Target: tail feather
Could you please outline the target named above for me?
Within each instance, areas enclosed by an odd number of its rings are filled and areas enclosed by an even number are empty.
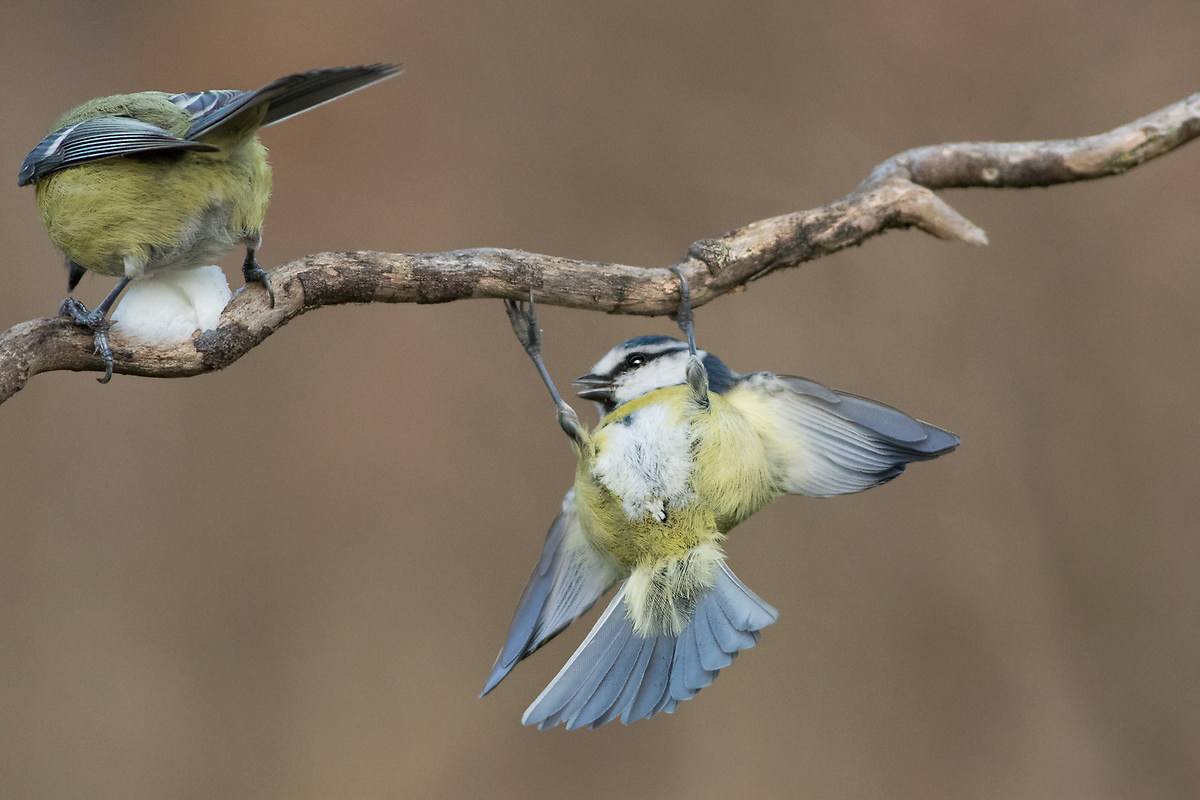
[[[205,110],[194,117],[185,138],[192,139],[216,134],[246,125],[244,115],[263,114],[255,127],[265,127],[400,73],[399,66],[388,64],[373,64],[362,66],[328,68],[294,74],[278,79],[258,90],[243,92],[211,92],[194,94]],[[181,95],[188,99],[194,95]]]
[[[616,698],[610,705],[607,710],[590,724],[594,728],[611,721],[622,715],[632,704],[644,680],[645,675],[654,653],[656,639],[641,639],[637,659],[628,677]],[[585,712],[580,714],[581,718],[587,716]]]
[[[677,645],[676,652],[683,686],[691,690],[696,691],[712,683],[718,673],[717,669],[709,669],[704,666],[698,642],[698,632],[704,623],[698,616],[692,625],[683,632]]]
[[[622,722],[627,725],[638,719],[651,717],[656,712],[669,686],[669,678],[674,652],[673,641],[666,637],[654,637],[653,641],[653,654],[635,698],[631,705],[622,711]]]
[[[713,637],[722,651],[731,655],[754,646],[758,638],[754,630],[744,630],[745,626],[738,627],[730,618],[727,612],[719,606],[712,606],[708,612],[708,617],[712,627]]]
[[[605,719],[615,718],[616,714],[612,713],[620,697],[628,687],[637,683],[637,668],[649,659],[644,657],[651,649],[650,641],[631,634],[632,639],[615,660],[613,665],[594,688],[590,697],[567,721],[567,729],[572,730],[584,725],[599,726]],[[586,696],[588,690],[584,689],[579,695]]]
[[[525,713],[522,722],[527,725],[537,721],[540,729],[557,725],[574,717],[597,691],[604,679],[613,669],[633,634],[631,626],[613,625],[609,623],[615,611],[623,614],[624,584],[597,623],[560,672],[559,677],[570,671],[572,681],[553,680]],[[541,716],[535,720],[529,718],[536,705]]]
[[[708,604],[697,609],[697,622],[706,626],[707,630],[698,637],[698,643],[703,641],[704,645],[698,648],[702,666],[706,669],[716,671],[732,664],[735,656],[733,654],[744,648],[753,646],[752,634],[749,643],[740,648],[737,642],[722,639],[721,633],[728,631],[738,634],[729,624],[727,619],[719,609]],[[714,624],[714,616],[720,619],[719,625]]]
[[[668,713],[712,682],[723,667],[730,665],[740,650],[755,646],[759,629],[774,622],[778,613],[743,585],[722,562],[712,589],[698,601],[691,621],[679,636],[644,637],[635,632],[625,606],[627,584],[623,584],[598,622],[561,671],[525,712],[522,722],[543,730],[565,722],[568,729],[599,726],[620,717],[625,724],[664,711]]]
[[[642,642],[630,641],[637,638],[630,629],[619,631],[606,648],[604,654],[594,667],[590,675],[569,700],[565,708],[560,711],[557,721],[565,721],[569,730],[591,723],[607,712],[627,683],[640,656]]]

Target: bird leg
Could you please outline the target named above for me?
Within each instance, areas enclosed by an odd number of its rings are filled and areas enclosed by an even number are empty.
[[[692,356],[696,355],[697,351],[694,334],[694,315],[691,307],[689,286],[685,277],[678,266],[672,266],[668,269],[676,274],[680,282],[680,291],[681,295],[680,304],[676,312],[671,315],[685,335],[689,346],[689,351]]]
[[[109,295],[90,313],[83,304],[71,297],[66,298],[60,306],[59,314],[92,331],[94,335],[94,352],[102,357],[105,367],[105,377],[96,380],[101,383],[108,383],[113,373],[113,354],[108,339],[108,332],[111,326],[108,316],[109,311],[121,293],[132,280],[128,277],[122,277]]]
[[[540,335],[531,289],[529,302],[504,300],[505,309],[515,334],[533,363],[556,405],[558,422],[566,434],[577,444],[582,444],[586,436],[575,411],[564,401],[555,386],[542,360]]]
[[[275,296],[270,278],[267,272],[258,265],[255,256],[255,249],[247,247],[247,252],[242,268],[244,279],[246,283],[256,282],[262,285],[269,292],[270,305],[273,309],[275,302]]]
[[[676,265],[668,268],[679,277],[681,298],[679,308],[672,316],[686,336],[690,355],[687,367],[687,382],[692,390],[696,402],[707,409],[709,403],[708,392],[709,387],[707,372],[702,360],[698,356],[694,332],[695,321],[690,301],[690,291],[686,278]]]

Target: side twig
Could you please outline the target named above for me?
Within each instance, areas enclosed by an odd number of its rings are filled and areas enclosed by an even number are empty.
[[[1106,133],[1072,140],[1010,143],[961,143],[915,148],[884,161],[851,193],[829,205],[754,222],[715,238],[696,241],[677,264],[690,284],[694,307],[764,276],[854,246],[888,229],[915,227],[939,238],[983,245],[987,235],[932,193],[943,188],[1044,186],[1118,175],[1200,136],[1200,98],[1198,94]],[[488,248],[426,254],[391,254],[366,251],[314,254],[270,270],[276,290],[276,307],[269,308],[263,292],[240,292],[223,312],[219,326],[172,347],[135,345],[114,335],[115,372],[156,377],[182,377],[225,368],[298,315],[323,306],[351,303],[393,302],[439,303],[472,298],[525,299],[531,290],[538,303],[627,314],[664,315],[676,309],[678,281],[668,267],[648,268],[574,260],[519,251]],[[55,370],[100,371],[104,366],[92,351],[93,336],[64,318],[31,320],[0,334],[0,403],[19,391],[34,374]]]

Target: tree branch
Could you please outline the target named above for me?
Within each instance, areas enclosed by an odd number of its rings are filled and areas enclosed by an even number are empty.
[[[1012,143],[961,143],[915,148],[882,162],[853,192],[826,206],[754,222],[723,235],[694,242],[678,265],[688,278],[694,307],[780,269],[792,267],[858,244],[888,229],[915,227],[943,239],[986,244],[986,234],[931,192],[943,188],[1044,186],[1116,175],[1168,152],[1200,135],[1200,98],[1200,93],[1107,133],[1071,140]],[[668,269],[579,261],[518,251],[486,248],[427,254],[389,254],[369,251],[315,254],[272,269],[277,304],[270,308],[262,291],[239,292],[222,314],[219,326],[178,345],[150,347],[112,336],[116,372],[155,377],[182,377],[225,368],[298,315],[323,306],[350,303],[392,302],[439,303],[471,298],[524,298],[531,290],[540,303],[626,314],[657,315],[673,312],[678,302],[678,281]],[[0,334],[0,403],[19,391],[32,375],[53,370],[100,371],[104,368],[93,351],[93,335],[63,318],[30,320]]]

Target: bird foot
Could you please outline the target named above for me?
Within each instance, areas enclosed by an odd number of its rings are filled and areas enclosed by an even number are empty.
[[[252,256],[248,256],[243,264],[242,270],[245,282],[248,284],[252,282],[261,284],[268,292],[271,307],[274,308],[275,304],[275,295],[271,281],[268,273],[259,266],[256,260]]]
[[[540,357],[541,345],[536,313],[531,295],[529,302],[521,301],[504,300],[505,309],[515,334],[525,350],[532,357]]]
[[[677,266],[672,266],[668,269],[676,274],[680,282],[680,303],[678,309],[670,316],[679,326],[686,338],[689,346],[690,353],[694,356],[696,351],[694,332],[694,316],[690,300],[690,289],[686,278]]]
[[[111,324],[106,315],[106,309],[99,307],[89,312],[85,305],[74,298],[68,297],[60,305],[59,316],[69,319],[76,324],[89,329],[94,334],[94,352],[100,356],[105,366],[105,376],[96,380],[103,384],[111,380],[114,365],[113,354],[108,338],[108,334]]]

